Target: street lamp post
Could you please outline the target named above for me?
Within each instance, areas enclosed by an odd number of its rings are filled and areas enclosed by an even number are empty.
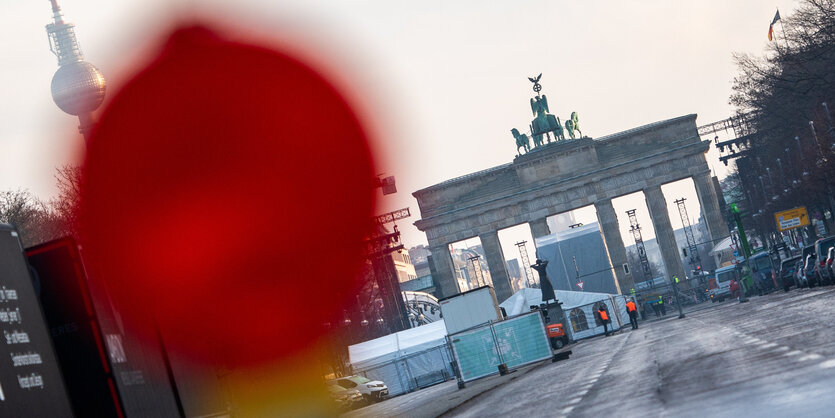
[[[782,187],[785,183],[785,178],[786,176],[783,168],[782,163],[780,158],[776,158],[776,161],[778,165],[780,171],[781,185]],[[786,149],[787,151],[789,150],[787,149]]]
[[[809,121],[808,123],[812,132],[813,137],[815,142],[818,149],[819,155],[822,161],[825,158],[814,127],[814,123],[813,121]]]
[[[761,190],[764,198],[764,202],[763,209],[768,200],[765,190],[764,182],[763,180],[763,176],[758,176],[761,186]]]
[[[795,140],[798,148],[798,153],[801,165],[802,167],[803,159],[803,154],[802,147],[800,141],[799,136],[795,136]]]
[[[822,105],[825,110],[825,114],[828,124],[828,133],[831,139],[835,141],[835,127],[833,127],[833,123],[832,120],[831,115],[826,102],[822,102]]]

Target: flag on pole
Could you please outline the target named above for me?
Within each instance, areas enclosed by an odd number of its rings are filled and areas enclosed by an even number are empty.
[[[773,41],[773,26],[781,19],[779,14],[779,10],[777,10],[777,11],[774,18],[769,27],[768,36],[769,41]]]

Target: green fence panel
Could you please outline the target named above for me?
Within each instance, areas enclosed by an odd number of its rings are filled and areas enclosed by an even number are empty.
[[[502,356],[503,362],[510,368],[552,357],[552,352],[546,336],[543,322],[539,313],[531,314],[493,324],[494,331]]]
[[[510,368],[549,358],[552,354],[545,332],[543,323],[539,313],[534,313],[518,316],[510,319],[452,335],[450,339],[462,378],[464,382],[497,373],[499,364],[504,363]]]

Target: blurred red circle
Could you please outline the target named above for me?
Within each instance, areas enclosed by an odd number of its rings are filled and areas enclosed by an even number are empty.
[[[367,135],[347,101],[315,70],[284,54],[263,47],[227,41],[204,28],[192,27],[175,31],[156,57],[123,88],[106,107],[89,144],[82,185],[81,232],[94,274],[102,274],[124,315],[155,319],[165,335],[167,345],[200,360],[250,366],[303,349],[317,337],[352,292],[362,258],[362,240],[369,234],[374,198],[374,174]]]

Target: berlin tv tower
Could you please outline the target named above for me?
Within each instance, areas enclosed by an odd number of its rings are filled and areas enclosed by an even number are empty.
[[[85,141],[89,142],[89,136],[93,123],[92,113],[101,105],[105,95],[106,85],[104,77],[96,67],[83,60],[83,56],[74,31],[75,25],[64,21],[62,12],[56,0],[50,0],[52,6],[54,22],[46,25],[51,51],[57,56],[59,68],[53,76],[51,84],[51,90],[54,102],[63,111],[79,118],[79,132],[84,136]]]

